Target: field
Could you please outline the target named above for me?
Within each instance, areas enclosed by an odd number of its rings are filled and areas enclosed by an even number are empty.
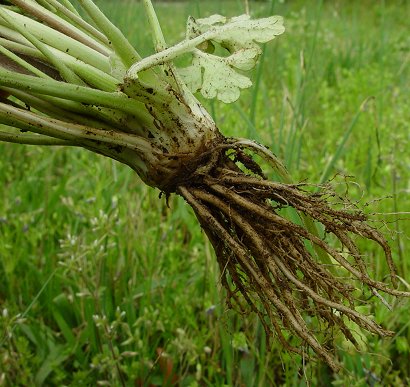
[[[305,362],[302,358],[285,353],[277,341],[267,348],[263,329],[254,316],[242,316],[226,307],[213,251],[189,207],[179,197],[170,197],[169,206],[156,190],[146,187],[132,171],[120,164],[79,149],[45,148],[0,143],[0,386],[261,386],[389,386],[410,385],[410,338],[409,301],[386,298],[394,307],[391,312],[375,297],[367,300],[358,308],[370,314],[385,327],[398,333],[390,339],[362,335],[363,350],[359,354],[336,335],[339,359],[345,370],[336,376],[323,364]],[[251,15],[260,17],[278,13],[285,17],[286,32],[264,48],[264,56],[253,76],[254,85],[233,105],[204,102],[224,134],[251,138],[266,144],[284,161],[295,181],[322,183],[331,180],[337,191],[358,202],[390,240],[403,289],[410,289],[410,211],[410,72],[409,1],[326,1],[249,1]],[[183,39],[186,16],[233,15],[245,13],[245,1],[155,2],[169,44]],[[151,36],[139,1],[97,1],[143,55],[152,53]],[[374,276],[382,280],[387,272],[380,250],[370,243],[362,246]]]

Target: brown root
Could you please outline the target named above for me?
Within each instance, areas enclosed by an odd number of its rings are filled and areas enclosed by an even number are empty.
[[[348,319],[367,331],[384,337],[394,334],[384,329],[368,317],[355,310],[355,297],[359,286],[366,285],[375,295],[384,300],[378,291],[397,296],[410,296],[410,293],[399,291],[371,278],[367,272],[367,265],[353,237],[359,236],[377,243],[383,249],[395,286],[395,271],[389,246],[382,234],[367,224],[365,215],[357,210],[333,209],[325,195],[314,194],[303,191],[301,186],[268,181],[263,177],[260,167],[240,149],[231,146],[231,155],[222,147],[216,150],[209,164],[198,169],[193,184],[188,184],[188,179],[178,185],[177,192],[190,204],[215,250],[221,271],[222,282],[228,293],[228,303],[234,302],[241,308],[241,297],[260,318],[268,337],[275,335],[286,349],[306,357],[290,335],[294,335],[310,348],[336,372],[340,368],[333,353],[334,347],[330,332],[338,330],[357,347],[356,341],[347,323]],[[325,233],[332,234],[341,247],[336,247],[318,236],[314,229],[303,224],[303,216],[321,225]],[[300,216],[301,224],[294,223],[281,215],[283,208],[293,208]],[[234,161],[240,162],[250,173],[243,172]],[[318,254],[326,257],[328,264],[318,259]]]

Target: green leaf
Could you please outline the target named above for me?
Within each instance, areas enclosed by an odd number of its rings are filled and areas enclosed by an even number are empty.
[[[52,372],[59,368],[60,365],[70,356],[70,352],[68,346],[64,345],[57,344],[53,344],[48,355],[41,365],[36,374],[35,379],[36,385],[41,386]]]
[[[396,348],[399,353],[404,354],[408,353],[409,351],[409,342],[406,337],[400,336],[399,335],[396,339]]]
[[[232,341],[232,346],[234,349],[246,352],[248,351],[248,348],[247,339],[244,333],[242,332],[237,332],[235,333],[234,333]]]

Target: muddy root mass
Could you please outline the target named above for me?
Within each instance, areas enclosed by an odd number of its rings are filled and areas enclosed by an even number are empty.
[[[394,285],[395,275],[390,249],[385,239],[378,231],[367,224],[366,217],[362,212],[345,209],[335,209],[329,204],[326,195],[306,193],[300,185],[292,185],[269,181],[263,178],[259,167],[239,149],[233,149],[229,158],[223,150],[213,161],[193,184],[180,184],[176,190],[189,203],[214,247],[221,272],[221,280],[228,293],[228,305],[238,308],[245,313],[249,309],[258,315],[268,337],[277,337],[285,349],[309,358],[303,347],[309,347],[314,351],[313,356],[322,359],[336,372],[339,368],[334,353],[333,332],[341,332],[353,345],[358,345],[347,323],[348,319],[367,331],[384,337],[393,334],[377,324],[370,318],[356,311],[354,303],[358,288],[367,285],[371,292],[383,300],[378,291],[397,296],[409,295],[371,278],[367,272],[367,265],[355,241],[357,236],[376,242],[384,252]],[[321,225],[325,233],[333,235],[333,242],[328,242],[310,228],[293,222],[281,215],[286,207],[293,208],[306,223],[313,220]],[[245,169],[254,173],[244,173],[231,159],[240,160]],[[325,264],[316,257],[325,255],[331,264]],[[296,345],[294,337],[300,339]]]

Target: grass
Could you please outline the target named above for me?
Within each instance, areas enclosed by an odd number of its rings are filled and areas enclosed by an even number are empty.
[[[144,186],[130,170],[117,163],[80,150],[39,148],[27,146],[0,144],[0,309],[0,386],[171,385],[177,381],[183,386],[220,386],[315,385],[407,385],[410,381],[410,334],[407,302],[388,299],[395,305],[392,313],[375,299],[362,306],[387,328],[398,332],[391,340],[364,337],[368,350],[359,354],[340,341],[338,355],[345,367],[345,373],[336,376],[320,364],[303,364],[302,360],[283,352],[278,343],[267,349],[263,330],[252,316],[240,316],[225,307],[216,263],[210,246],[190,210],[179,198],[173,197],[168,208],[157,192]],[[349,195],[367,208],[390,238],[395,260],[401,275],[409,281],[410,263],[408,257],[410,226],[409,215],[378,215],[382,213],[405,213],[410,207],[410,164],[408,120],[409,74],[408,2],[339,1],[331,2],[249,2],[254,16],[268,15],[271,11],[286,17],[286,34],[266,47],[264,60],[255,73],[256,86],[234,105],[206,104],[226,135],[250,136],[268,145],[284,160],[295,179],[315,182],[337,176],[334,182],[341,191],[349,190]],[[244,2],[238,1],[195,1],[158,4],[159,15],[171,43],[183,37],[185,17],[220,13],[233,16],[244,12]],[[152,50],[140,2],[99,1],[99,3],[142,53],[148,54]],[[376,276],[382,278],[387,269],[377,260],[381,253],[371,244],[363,246]]]

